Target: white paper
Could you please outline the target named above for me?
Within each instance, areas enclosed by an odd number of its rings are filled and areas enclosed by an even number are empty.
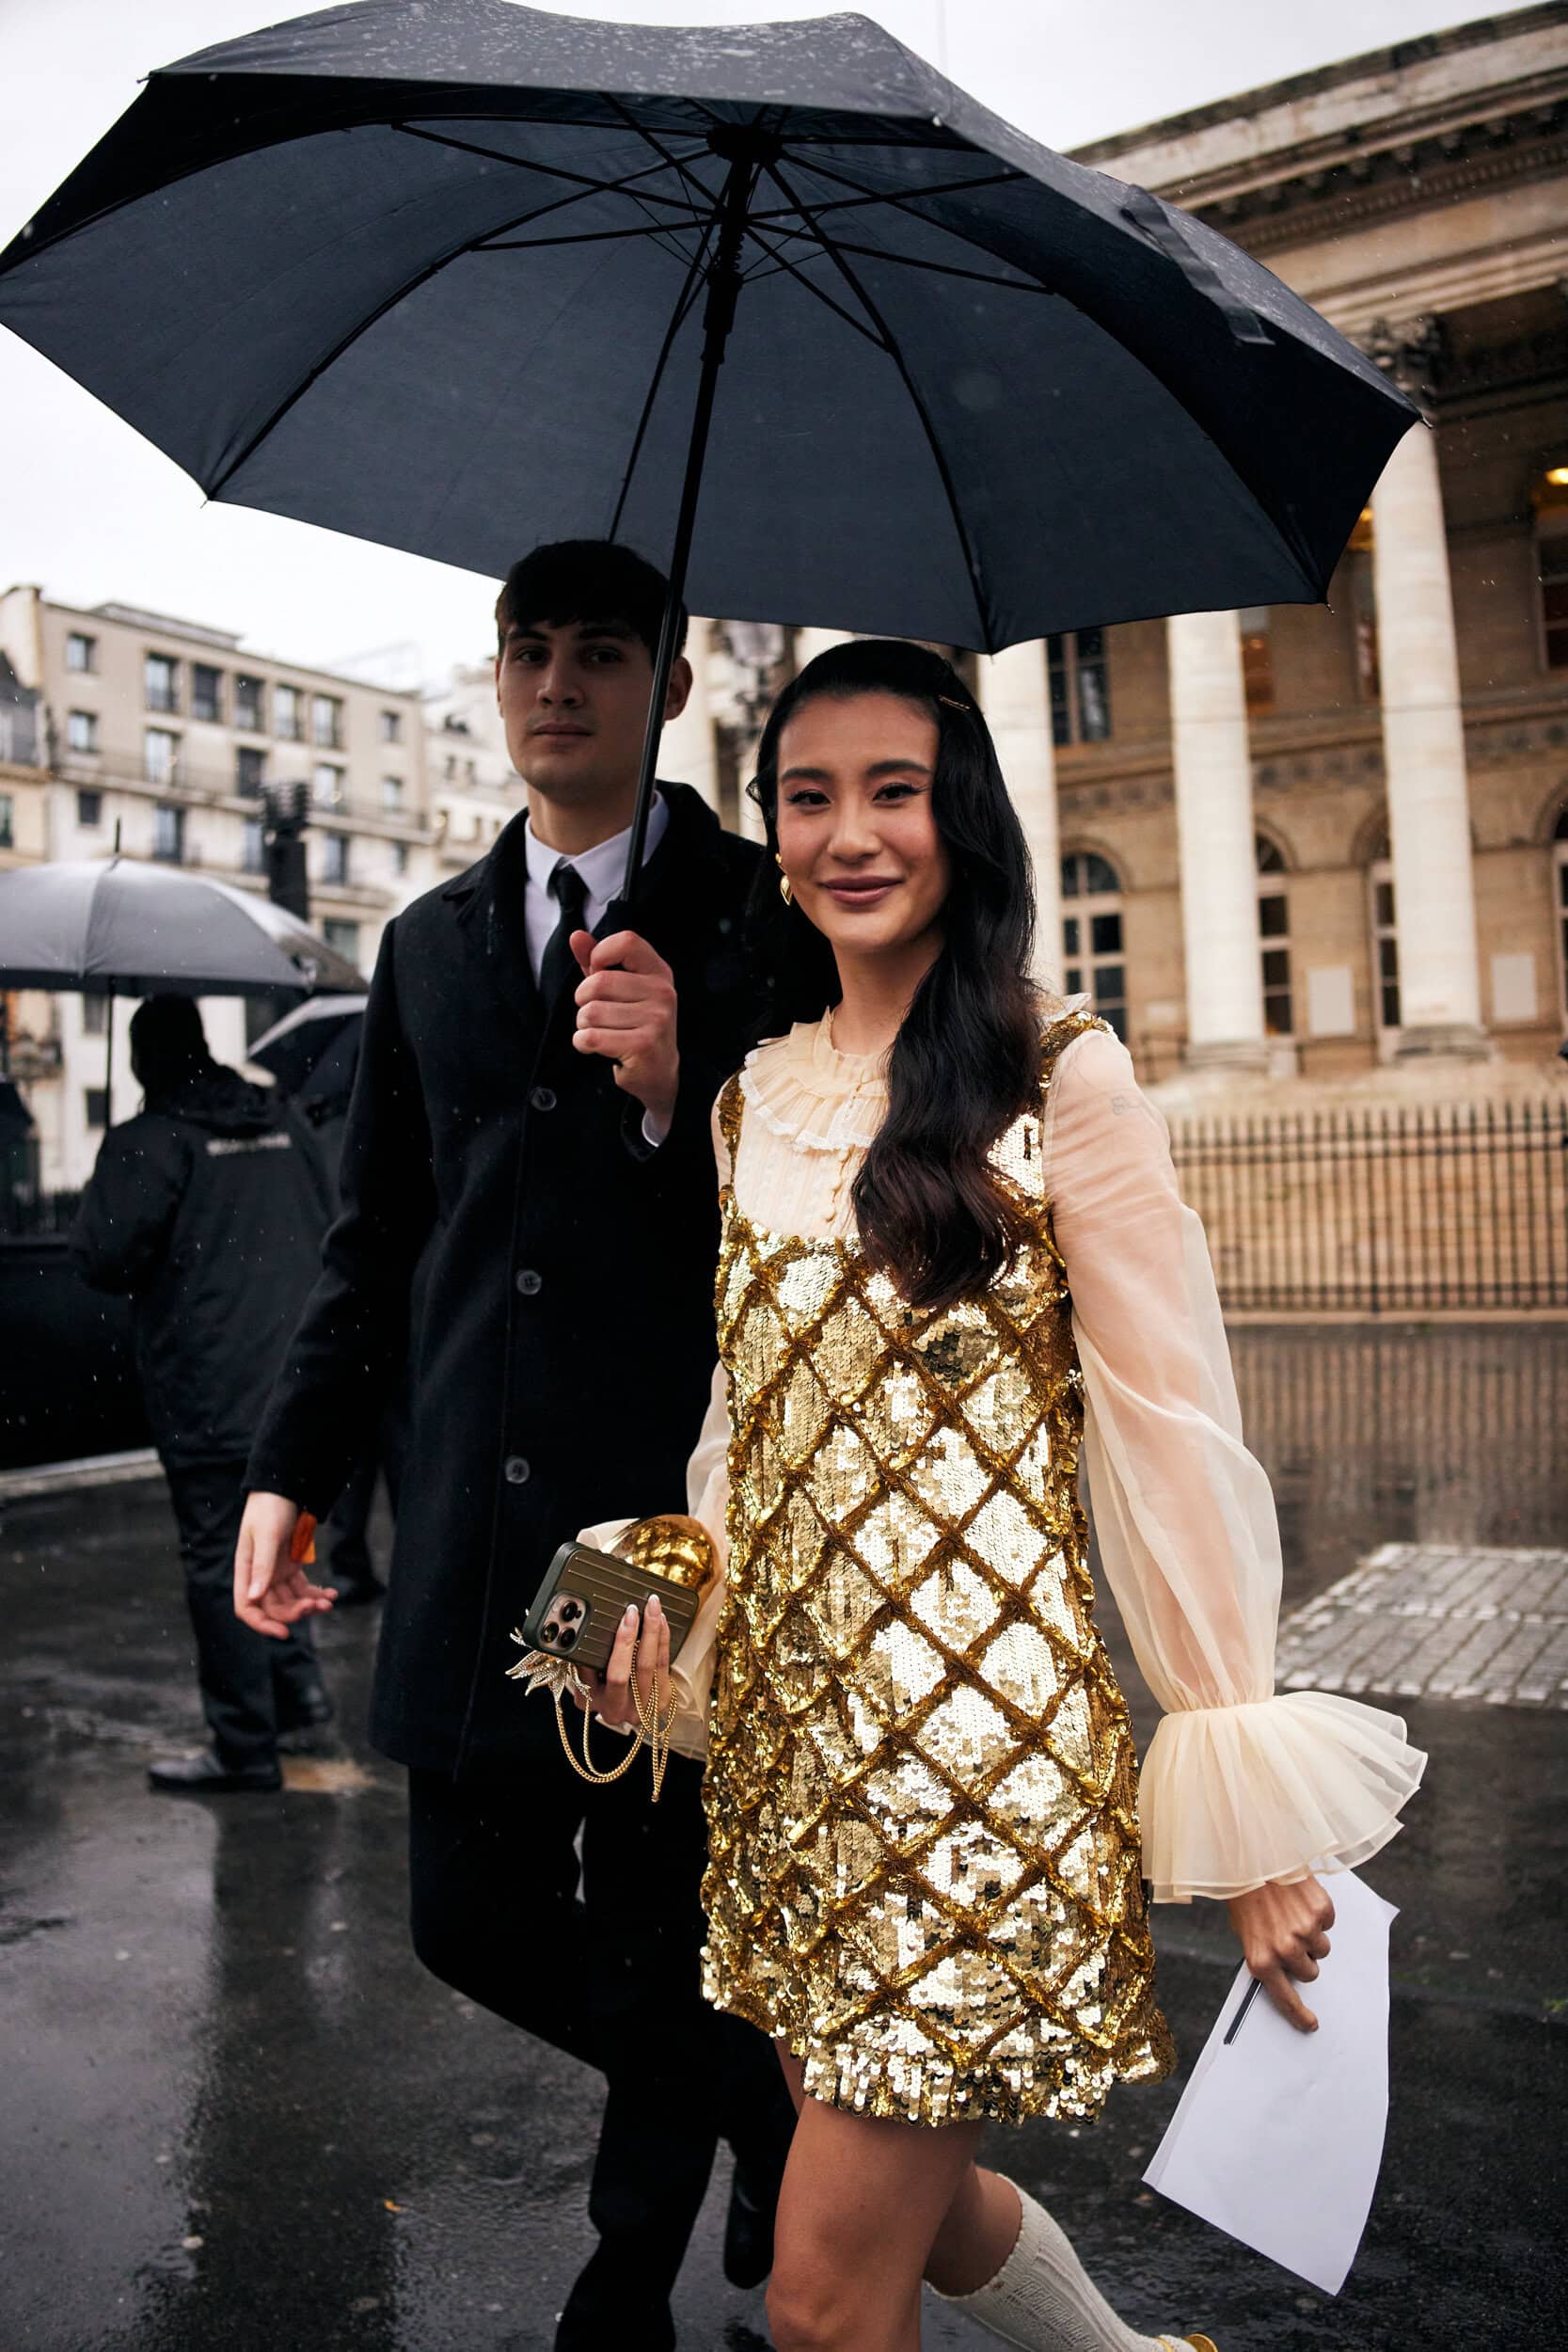
[[[1387,2117],[1388,1930],[1397,1911],[1349,1871],[1323,1879],[1337,1915],[1318,1979],[1298,1989],[1319,2022],[1317,2033],[1303,2033],[1288,2023],[1260,1988],[1228,2046],[1225,2041],[1252,1981],[1244,1965],[1239,1973],[1161,2145],[1144,2176],[1148,2185],[1330,2295],[1339,2291],[1360,2242],[1377,2179]]]

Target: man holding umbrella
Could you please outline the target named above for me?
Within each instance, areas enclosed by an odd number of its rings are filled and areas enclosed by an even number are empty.
[[[498,606],[497,693],[529,804],[480,863],[389,925],[372,983],[341,1166],[341,1212],[251,1457],[234,1599],[247,1625],[280,1637],[325,1601],[290,1559],[299,1510],[326,1513],[409,1360],[411,1430],[373,1695],[372,1740],[409,1769],[413,1936],[427,1966],[476,2000],[601,2070],[609,2090],[589,2208],[602,2241],[561,2314],[560,2352],[626,2341],[655,2352],[674,2343],[668,2297],[722,2135],[737,2153],[725,2265],[737,2283],[756,2283],[770,2263],[771,2209],[793,2121],[772,2050],[753,2029],[705,2009],[698,1985],[704,1837],[697,1763],[674,1757],[657,1806],[641,1772],[595,1788],[573,1774],[548,1706],[529,1706],[505,1677],[515,1628],[556,1546],[594,1518],[678,1509],[716,1355],[710,1295],[718,1233],[709,1107],[746,1046],[752,1000],[739,953],[740,915],[758,861],[684,786],[659,786],[632,921],[617,907],[667,582],[624,546],[575,541],[536,550],[511,570]],[[663,717],[684,707],[691,675],[683,658],[673,672]]]

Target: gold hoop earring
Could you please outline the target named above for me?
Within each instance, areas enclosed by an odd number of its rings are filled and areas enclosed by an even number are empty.
[[[784,869],[782,855],[775,852],[775,863],[780,866],[781,878],[778,885],[781,897],[786,906],[793,904],[794,896],[789,877]]]

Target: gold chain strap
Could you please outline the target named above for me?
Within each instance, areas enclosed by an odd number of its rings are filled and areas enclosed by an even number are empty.
[[[650,1748],[653,1782],[653,1803],[659,1801],[669,1758],[669,1737],[678,1707],[678,1697],[673,1693],[665,1719],[659,1721],[659,1683],[656,1669],[649,1699],[644,1702],[636,1676],[638,1645],[633,1643],[630,1685],[640,1726],[635,1739],[618,1764],[605,1772],[594,1767],[589,1750],[591,1708],[582,1708],[581,1762],[573,1752],[563,1714],[563,1693],[557,1692],[556,1708],[559,1733],[567,1760],[578,1776],[595,1786],[608,1786],[619,1780],[629,1769],[645,1744]]]

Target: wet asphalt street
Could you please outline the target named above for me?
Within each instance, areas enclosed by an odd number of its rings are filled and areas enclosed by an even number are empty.
[[[197,1721],[170,1519],[159,1480],[0,1503],[0,2352],[548,2352],[554,2313],[591,2245],[583,2207],[598,2101],[592,2075],[475,2010],[422,1973],[406,1946],[401,1775],[367,1752],[360,1732],[373,1627],[361,1611],[326,1625],[322,1645],[345,1730],[276,1798],[194,1802],[151,1796],[141,1774],[150,1756],[194,1740]],[[1433,1761],[1406,1831],[1366,1874],[1402,1911],[1394,1940],[1393,2101],[1383,2180],[1361,2256],[1341,2297],[1325,2298],[1142,2188],[1139,2176],[1181,2088],[1122,2091],[1098,2127],[1040,2124],[994,2136],[990,2154],[1049,2202],[1131,2322],[1149,2329],[1207,2328],[1225,2352],[1422,2352],[1553,2344],[1568,2318],[1561,2261],[1568,2002],[1562,1886],[1568,1820],[1568,1713],[1423,1700],[1407,1712]],[[1568,1327],[1524,1330],[1242,1332],[1236,1342],[1248,1432],[1279,1485],[1290,1606],[1299,1606],[1382,1541],[1561,1546],[1568,1524],[1560,1432],[1568,1423]],[[1219,1916],[1204,1905],[1156,1913],[1164,1995],[1186,2066],[1196,2054],[1236,1964]],[[718,2245],[727,2178],[721,2169],[681,2285],[682,2344],[696,2352],[754,2352],[767,2342],[762,2298],[725,2287]],[[932,2307],[927,2344],[969,2346],[987,2340]]]

